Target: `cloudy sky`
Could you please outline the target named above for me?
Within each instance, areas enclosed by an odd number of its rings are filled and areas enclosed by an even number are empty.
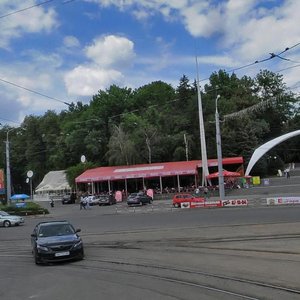
[[[135,88],[157,80],[162,80],[177,87],[180,78],[185,74],[192,82],[196,77],[195,55],[198,59],[201,85],[212,72],[221,69],[234,72],[239,76],[245,75],[255,76],[261,68],[281,73],[287,86],[295,92],[300,92],[300,24],[299,19],[300,1],[288,0],[148,0],[0,0],[0,122],[4,124],[17,125],[22,122],[25,115],[42,115],[48,110],[60,111],[67,108],[64,102],[82,101],[86,103],[100,90],[104,90],[113,84]],[[238,68],[271,57],[270,53],[281,54],[273,58],[246,68]]]

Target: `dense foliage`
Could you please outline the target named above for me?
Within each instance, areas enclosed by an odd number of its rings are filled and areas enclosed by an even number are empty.
[[[27,170],[33,170],[33,188],[37,185],[48,171],[66,169],[70,183],[74,186],[74,178],[88,168],[96,166],[119,165],[201,159],[199,131],[198,103],[196,83],[191,83],[187,77],[183,75],[176,89],[166,83],[159,81],[148,84],[137,89],[123,88],[112,86],[105,91],[100,90],[86,106],[80,102],[74,103],[59,114],[49,110],[42,116],[27,116],[19,128],[4,127],[0,128],[0,140],[5,141],[9,132],[11,168],[13,192],[28,191],[30,187],[25,183]],[[239,78],[234,74],[229,74],[221,70],[211,75],[209,83],[205,85],[201,94],[205,127],[208,158],[216,158],[215,123],[216,95],[222,96],[218,102],[218,109],[221,119],[222,151],[224,157],[243,156],[246,165],[256,147],[269,140],[280,135],[300,128],[299,99],[285,87],[281,75],[262,70],[255,78],[245,77]],[[300,138],[294,138],[279,145],[264,156],[256,166],[255,172],[259,175],[271,174],[285,163],[300,161]],[[0,168],[5,168],[5,145],[0,150]],[[82,154],[88,159],[86,164],[79,162]]]
[[[0,210],[6,211],[8,213],[12,215],[17,215],[21,216],[30,215],[49,214],[49,210],[45,208],[34,202],[26,202],[26,206],[24,207],[16,207],[15,203],[10,205],[4,205],[0,204]]]

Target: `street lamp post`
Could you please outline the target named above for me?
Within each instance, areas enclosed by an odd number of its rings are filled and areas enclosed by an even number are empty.
[[[10,157],[9,140],[9,132],[13,130],[15,128],[8,130],[7,129],[6,136],[6,186],[7,184],[6,188],[7,202],[9,204],[11,200],[11,179],[10,162]]]
[[[218,101],[220,97],[220,95],[219,94],[216,98],[215,102],[216,108],[215,116],[216,130],[216,137],[217,155],[218,165],[218,169],[219,177],[218,175],[219,185],[219,192],[220,200],[224,200],[225,196],[224,181],[223,171],[222,158],[221,136],[220,131],[219,117],[218,108]]]

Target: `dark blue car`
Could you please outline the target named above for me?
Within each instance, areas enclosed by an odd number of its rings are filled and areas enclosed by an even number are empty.
[[[84,258],[84,249],[82,240],[78,234],[82,230],[78,229],[75,230],[73,226],[67,221],[50,221],[48,222],[42,222],[36,225],[31,236],[32,251],[34,258],[36,264],[72,260],[76,259],[80,260]]]

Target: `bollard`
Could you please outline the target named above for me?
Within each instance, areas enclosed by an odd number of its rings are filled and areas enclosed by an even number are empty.
[[[115,206],[115,213],[117,214],[118,213],[116,204]]]
[[[151,207],[152,209],[152,213],[153,211],[153,203]]]

